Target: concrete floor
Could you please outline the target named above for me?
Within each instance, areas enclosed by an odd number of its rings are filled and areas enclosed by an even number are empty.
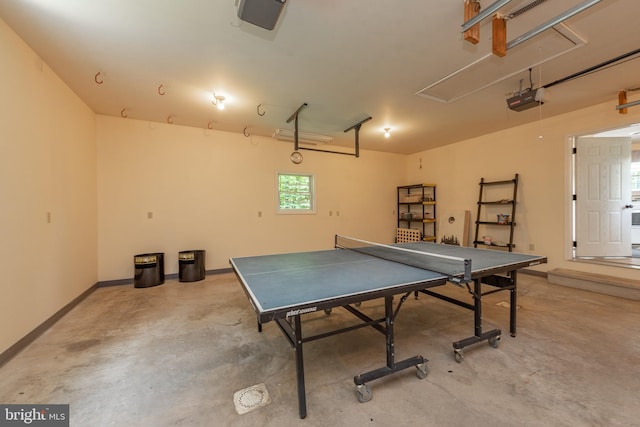
[[[137,289],[130,285],[99,288],[11,361],[0,368],[0,403],[70,403],[71,426],[251,426],[260,425],[297,426],[377,426],[406,425],[437,426],[640,426],[640,303],[550,284],[542,277],[520,274],[518,336],[514,339],[504,332],[498,349],[483,343],[466,349],[464,363],[454,362],[451,343],[472,334],[472,312],[426,296],[404,303],[396,323],[396,360],[420,354],[429,359],[430,374],[421,381],[412,369],[370,383],[374,398],[365,404],[357,401],[352,376],[385,364],[384,336],[369,327],[305,344],[308,418],[298,419],[294,353],[274,323],[266,324],[262,333],[257,332],[254,313],[233,273],[211,275],[201,282],[186,283],[170,280],[158,287]],[[239,416],[233,404],[233,392],[264,382],[272,403]],[[484,323],[508,330],[507,292],[486,297]],[[351,322],[353,316],[338,308],[329,317],[322,313],[306,314],[303,331],[317,331],[332,324]],[[383,313],[382,300],[362,304],[365,311]],[[467,298],[466,291],[447,284],[447,291]]]

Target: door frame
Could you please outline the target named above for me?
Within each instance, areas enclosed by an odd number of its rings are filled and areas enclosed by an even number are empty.
[[[571,135],[566,137],[564,155],[565,159],[564,196],[565,203],[564,228],[564,258],[567,260],[576,260],[574,247],[573,243],[576,239],[575,232],[575,202],[572,197],[575,193],[575,173],[576,169],[574,151],[576,139],[581,135]]]
[[[578,257],[599,257],[627,258],[632,256],[631,239],[631,209],[626,208],[631,202],[631,136],[599,136],[579,137],[575,138],[576,145],[580,145],[574,157],[577,165],[576,194],[577,194],[575,224],[576,235],[578,239],[578,246],[575,250]],[[588,212],[598,214],[597,227],[598,231],[597,243],[588,240],[595,237],[586,223],[590,222]],[[595,188],[591,186],[593,177],[588,175],[594,165],[599,171]],[[599,196],[597,200],[590,199],[585,193],[591,193],[594,189]],[[596,149],[597,153],[591,152]]]
[[[568,135],[565,137],[564,152],[564,161],[565,163],[564,174],[564,256],[565,260],[581,262],[591,262],[600,264],[607,259],[603,257],[583,258],[576,257],[573,243],[576,239],[576,204],[573,197],[576,192],[576,168],[574,150],[577,138],[582,137],[589,136],[634,126],[634,123],[628,123],[596,130],[579,134]],[[623,264],[612,264],[619,267],[638,268],[631,265],[627,266]]]

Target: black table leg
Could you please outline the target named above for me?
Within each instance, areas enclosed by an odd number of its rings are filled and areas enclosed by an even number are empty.
[[[482,323],[482,296],[481,279],[474,279],[474,287],[473,296],[474,302],[473,306],[474,316],[474,336],[457,341],[453,343],[454,354],[455,360],[460,364],[464,358],[464,347],[486,340],[493,347],[497,347],[497,345],[501,335],[501,329],[493,329],[487,332],[483,332]],[[512,317],[513,321],[515,319],[513,315]]]
[[[295,343],[296,367],[297,381],[297,385],[299,408],[299,415],[302,420],[307,417],[306,402],[305,388],[304,369],[303,358],[302,343],[301,320],[299,315],[294,317]]]
[[[517,305],[517,286],[516,282],[517,278],[517,271],[513,270],[511,274],[512,287],[510,289],[510,333],[512,337],[516,337],[516,321],[517,313],[516,315]]]
[[[403,360],[399,362],[395,362],[394,323],[396,314],[393,310],[393,296],[387,296],[385,299],[385,314],[386,358],[386,366],[377,369],[354,377],[354,382],[357,388],[358,398],[359,402],[364,402],[368,401],[373,397],[370,389],[366,383],[368,382],[394,373],[412,367],[416,367],[418,378],[423,379],[428,375],[428,369],[426,365],[427,359],[419,355]],[[410,293],[403,298],[398,306],[398,310],[406,298]]]

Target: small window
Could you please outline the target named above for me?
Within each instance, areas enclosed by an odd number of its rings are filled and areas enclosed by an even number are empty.
[[[278,213],[315,213],[314,188],[314,179],[313,175],[307,174],[278,173]]]
[[[634,191],[640,190],[640,162],[635,162],[631,163],[631,186]]]

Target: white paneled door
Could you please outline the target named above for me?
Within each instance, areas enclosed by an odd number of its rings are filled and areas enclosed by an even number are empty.
[[[581,257],[612,257],[631,256],[631,139],[627,137],[579,137],[576,144],[576,256]]]

